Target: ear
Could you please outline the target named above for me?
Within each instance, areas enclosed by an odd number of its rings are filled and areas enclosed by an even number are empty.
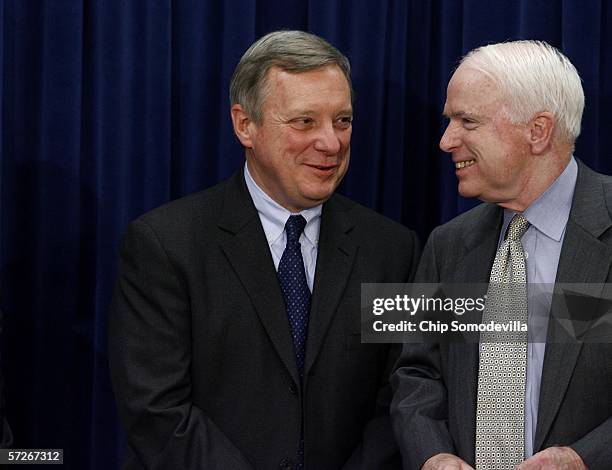
[[[231,108],[231,117],[235,134],[241,143],[246,148],[252,148],[253,146],[252,140],[254,128],[254,124],[249,116],[240,104],[234,104]]]
[[[534,155],[539,155],[545,152],[550,146],[552,142],[552,137],[555,126],[555,120],[552,114],[548,112],[540,112],[533,117],[529,123],[529,143],[531,147],[531,150]]]

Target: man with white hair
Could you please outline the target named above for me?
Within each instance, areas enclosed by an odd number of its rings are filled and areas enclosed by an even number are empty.
[[[417,282],[490,283],[482,321],[520,320],[532,327],[537,319],[544,319],[544,334],[539,341],[527,341],[527,335],[511,343],[498,333],[481,333],[479,344],[446,343],[405,345],[391,381],[395,392],[391,409],[393,425],[402,453],[404,468],[430,470],[477,470],[608,469],[612,460],[612,348],[610,344],[587,344],[568,337],[555,318],[562,300],[551,295],[535,298],[534,286],[561,283],[610,283],[612,259],[612,178],[595,173],[573,157],[574,143],[579,134],[585,100],[579,76],[570,61],[555,48],[541,41],[517,41],[484,46],[467,54],[449,82],[444,112],[449,121],[439,147],[452,155],[461,196],[480,198],[484,203],[432,231],[416,275]]]

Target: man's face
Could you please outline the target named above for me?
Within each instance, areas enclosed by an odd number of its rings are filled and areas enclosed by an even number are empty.
[[[348,168],[352,127],[352,110],[349,84],[338,66],[328,66],[316,70],[300,73],[290,73],[273,67],[268,74],[268,83],[262,108],[262,122],[258,125],[250,120],[248,127],[249,141],[241,140],[247,148],[247,160],[250,173],[261,188],[273,199],[292,213],[323,203],[330,197],[341,181]]]
[[[448,86],[444,114],[450,121],[440,141],[440,147],[443,151],[451,153],[458,182],[458,192],[465,197],[475,197],[484,201],[497,203],[503,206],[510,206],[528,185],[530,176],[530,164],[527,126],[520,124],[513,124],[507,118],[504,111],[505,100],[493,81],[479,71],[461,66],[454,74]]]

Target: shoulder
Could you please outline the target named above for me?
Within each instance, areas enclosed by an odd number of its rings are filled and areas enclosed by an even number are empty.
[[[421,247],[416,233],[403,225],[388,218],[341,195],[335,194],[325,205],[323,209],[320,239],[322,243],[340,243],[347,242],[347,246],[357,248],[359,268],[361,282],[395,282],[411,280],[417,267],[421,251]]]
[[[498,220],[502,212],[500,208],[493,204],[489,203],[481,203],[475,207],[455,217],[449,221],[435,228],[431,233],[429,239],[433,242],[438,239],[444,243],[456,243],[464,240],[469,236],[488,230],[496,230]]]
[[[197,215],[202,216],[211,215],[219,212],[223,206],[224,190],[227,182],[225,181],[205,190],[190,194],[162,205],[144,214],[137,219],[155,226],[173,224],[183,224]]]
[[[405,226],[340,194],[334,194],[326,206],[327,210],[335,212],[344,212],[357,225],[362,228],[370,230],[386,232],[392,232],[398,234],[415,234],[412,230]]]
[[[595,171],[579,160],[578,160],[578,176],[576,184],[577,190],[582,197],[582,192],[586,192],[586,195],[598,195],[601,189],[603,192],[603,198],[608,208],[612,208],[612,176],[606,175]]]
[[[373,242],[379,245],[386,243],[392,245],[403,244],[411,247],[418,244],[418,239],[416,233],[407,227],[340,194],[335,194],[326,204],[324,208],[324,212],[333,217],[338,216],[341,212],[353,227],[354,235],[360,239],[365,243],[369,242]]]
[[[612,226],[612,177],[595,172],[584,164],[578,159],[578,171],[570,215],[570,221],[577,224],[584,230],[597,238],[604,237],[608,242],[612,242],[612,232],[610,229]]]
[[[162,205],[145,213],[130,223],[127,232],[136,232],[153,234],[161,240],[186,240],[196,236],[205,238],[215,230],[222,213],[229,179],[204,190],[190,194]]]

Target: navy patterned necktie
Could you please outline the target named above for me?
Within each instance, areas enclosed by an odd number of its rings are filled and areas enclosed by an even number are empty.
[[[311,296],[306,277],[299,239],[306,225],[306,221],[302,215],[291,215],[285,225],[287,240],[286,247],[281,258],[278,269],[278,276],[285,301],[294,347],[298,371],[301,379],[303,374],[305,356],[305,349],[307,334]]]

